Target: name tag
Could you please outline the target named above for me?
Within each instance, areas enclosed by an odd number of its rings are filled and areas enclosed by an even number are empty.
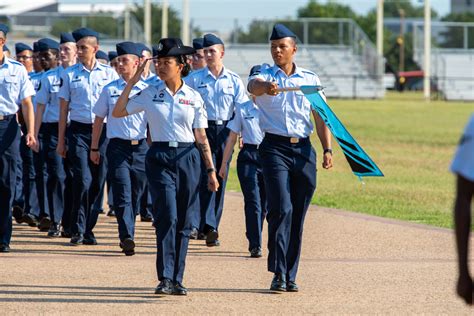
[[[180,98],[178,101],[179,104],[190,105],[192,106],[196,104],[195,103],[194,101]]]

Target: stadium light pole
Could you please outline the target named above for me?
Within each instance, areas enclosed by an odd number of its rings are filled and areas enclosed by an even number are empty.
[[[168,36],[168,0],[163,0],[162,11],[162,38],[167,38]]]
[[[188,45],[190,43],[189,28],[189,1],[187,0],[183,0],[183,14],[181,35],[184,45]]]
[[[378,66],[378,71],[381,75],[380,82],[382,82],[383,78],[384,69],[383,60],[384,60],[383,53],[383,16],[384,0],[377,0],[377,13],[376,34],[376,45],[379,65]]]
[[[145,41],[147,45],[151,45],[151,1],[149,0],[144,0],[144,25]]]
[[[424,94],[425,100],[430,101],[430,92],[431,61],[431,13],[430,0],[424,0],[425,5],[424,10]]]
[[[128,0],[124,0],[125,4],[124,21],[124,36],[125,40],[129,40],[130,38],[130,17],[129,2]]]

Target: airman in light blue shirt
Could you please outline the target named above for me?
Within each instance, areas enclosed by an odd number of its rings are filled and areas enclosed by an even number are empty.
[[[233,132],[237,134],[241,134],[242,139],[244,144],[259,145],[263,138],[263,134],[260,128],[259,121],[259,110],[258,106],[254,104],[253,100],[250,100],[245,103],[237,105],[234,118],[227,124],[227,128]]]
[[[104,87],[112,81],[118,79],[117,73],[109,66],[96,62],[95,66],[90,71],[86,69],[82,63],[78,63],[66,69],[61,77],[62,83],[59,93],[59,97],[69,102],[70,117],[71,121],[75,121],[87,124],[92,124],[95,116],[93,112],[93,108],[97,101]]]
[[[118,98],[121,94],[127,83],[123,78],[119,78],[106,86],[103,90],[93,110],[96,115],[103,118],[107,118],[107,139],[118,138],[128,140],[139,140],[147,138],[147,126],[144,112],[139,113],[120,118],[116,118],[111,115]],[[131,94],[132,97],[139,92],[145,89],[148,86],[142,80],[133,87]]]
[[[3,62],[0,66],[0,115],[9,115],[18,112],[21,101],[27,98],[35,95],[35,90],[31,82],[25,69],[22,64],[14,60],[5,57]]]
[[[39,90],[36,96],[36,103],[39,103],[45,105],[45,110],[43,114],[42,122],[47,123],[57,123],[59,120],[59,92],[61,84],[61,75],[64,70],[63,66],[59,66],[46,72],[43,76],[41,80],[41,85]]]
[[[304,95],[301,91],[290,91],[285,93],[281,93],[274,96],[264,94],[256,98],[256,102],[261,110],[260,123],[262,131],[283,136],[303,138],[309,136],[313,130],[313,125],[311,121],[311,105]],[[313,72],[295,65],[295,72],[288,77],[279,66],[275,65],[262,70],[251,76],[248,80],[259,79],[274,82],[280,87],[294,87],[304,85],[321,85],[319,77]]]
[[[130,99],[126,107],[128,114],[138,113],[143,110],[149,123],[151,137],[153,142],[194,142],[195,140],[192,130],[195,128],[207,128],[207,117],[203,105],[203,101],[199,94],[184,83],[181,89],[173,96],[163,81],[157,85],[148,86],[145,90]]]

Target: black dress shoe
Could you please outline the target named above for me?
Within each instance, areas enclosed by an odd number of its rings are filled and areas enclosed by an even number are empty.
[[[15,220],[18,224],[20,224],[24,222],[23,219],[24,214],[23,210],[20,206],[15,205],[12,209],[12,215]]]
[[[49,217],[43,217],[40,221],[37,227],[41,231],[46,232],[48,231],[50,227],[52,222],[51,221]]]
[[[26,223],[31,227],[37,227],[38,225],[38,221],[34,215],[30,214],[24,214],[23,218],[22,216],[22,221]]]
[[[81,234],[76,234],[71,238],[70,243],[73,245],[78,245],[83,243],[84,239],[83,235]]]
[[[140,221],[143,222],[152,222],[153,220],[154,219],[150,216],[140,216]]]
[[[174,286],[173,286],[172,280],[164,278],[155,289],[155,294],[164,294],[169,295],[173,293]]]
[[[50,228],[49,228],[47,236],[50,237],[59,237],[60,235],[60,229],[59,224],[51,223]]]
[[[175,295],[187,295],[187,290],[182,284],[178,282],[174,282],[173,286],[173,290],[172,294]]]
[[[132,238],[125,238],[120,244],[121,249],[122,247],[122,252],[127,256],[131,256],[135,254],[134,247],[135,249],[135,244]]]
[[[81,242],[85,245],[97,245],[97,241],[95,237],[93,236],[84,236],[83,242]]]
[[[205,234],[201,232],[199,232],[197,238],[199,240],[206,240],[206,234]]]
[[[276,273],[274,276],[273,281],[272,279],[270,290],[275,291],[282,292],[286,291],[287,288],[286,283],[286,276],[280,273]]]
[[[8,244],[0,244],[0,253],[8,253],[10,252],[10,248]]]
[[[258,258],[262,257],[262,252],[261,247],[255,247],[250,250],[250,257],[254,258]]]
[[[298,292],[299,290],[299,289],[297,285],[294,281],[288,281],[287,284],[287,289],[286,287],[287,292]]]
[[[115,217],[116,215],[114,210],[112,209],[110,209],[107,214],[107,216],[111,217]]]
[[[195,228],[193,228],[190,233],[190,239],[194,239],[194,240],[198,239],[198,230]]]
[[[213,229],[212,229],[208,231],[206,235],[206,245],[209,247],[219,246],[220,244],[220,242],[218,240],[218,235],[219,237],[217,230]]]
[[[66,238],[71,238],[72,236],[72,234],[70,232],[66,231],[61,231],[61,237]]]

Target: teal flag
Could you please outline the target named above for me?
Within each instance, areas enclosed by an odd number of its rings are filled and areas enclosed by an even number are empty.
[[[322,86],[301,86],[301,90],[310,102],[313,108],[320,116],[336,139],[342,150],[354,174],[359,177],[374,176],[384,176],[382,172],[362,148],[355,140],[330,108],[321,95]]]

